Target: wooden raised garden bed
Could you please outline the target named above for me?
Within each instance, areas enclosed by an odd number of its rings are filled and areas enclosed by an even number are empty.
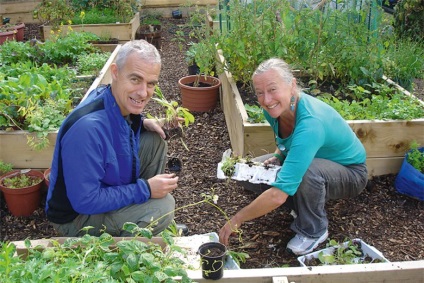
[[[114,35],[112,36],[118,39],[119,43],[123,43],[127,41],[134,40],[135,36],[137,30],[140,25],[140,14],[138,11],[129,23],[102,24],[94,24],[74,25],[70,25],[71,29],[75,31],[84,31],[93,33],[99,36],[106,33]],[[44,25],[41,27],[44,40],[48,39],[50,37],[53,26]],[[62,33],[66,33],[69,27],[67,26],[64,26],[61,31]]]
[[[14,1],[6,0],[0,0],[0,14],[5,18],[10,18],[13,23],[23,22],[24,23],[38,23],[39,20],[33,18],[33,12],[36,7],[43,1],[39,0],[12,0]]]
[[[29,135],[28,131],[0,131],[0,160],[6,163],[11,163],[14,168],[34,168],[45,169],[50,167],[51,165],[55,144],[57,136],[57,132],[53,132],[48,134],[49,142],[49,146],[46,148],[40,151],[35,150],[29,147],[27,143],[27,135]],[[100,72],[84,96],[83,100],[92,89],[96,88],[98,85],[110,83],[111,79],[110,66],[115,60],[116,55],[121,45],[117,45],[117,46]]]
[[[402,120],[349,120],[348,123],[364,145],[367,153],[367,163],[370,177],[399,172],[405,153],[408,151],[411,141],[415,140],[420,144],[424,144],[424,117],[421,119],[416,119],[408,121]],[[218,75],[222,83],[221,106],[225,115],[226,122],[230,138],[232,150],[235,155],[245,156],[249,154],[255,156],[262,155],[275,150],[275,146],[273,133],[268,123],[263,123],[253,124],[248,121],[248,116],[241,97],[235,82],[230,73],[224,72]],[[219,51],[218,54],[220,62],[224,63],[225,59]]]

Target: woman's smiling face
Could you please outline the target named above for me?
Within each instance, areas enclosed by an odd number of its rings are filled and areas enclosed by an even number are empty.
[[[111,65],[112,77],[112,92],[120,108],[122,116],[126,116],[130,114],[140,114],[150,100],[154,93],[155,87],[158,82],[161,66],[159,63],[152,63],[148,60],[142,59],[135,51],[128,56],[124,65],[120,70],[115,63]]]
[[[296,82],[294,78],[291,84],[285,83],[280,74],[274,69],[269,70],[258,74],[253,77],[253,83],[255,91],[259,104],[268,112],[271,117],[276,118],[286,111],[290,111],[290,99],[294,90],[296,86]]]

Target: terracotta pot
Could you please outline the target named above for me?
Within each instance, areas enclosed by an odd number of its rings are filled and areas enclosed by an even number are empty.
[[[15,34],[14,39],[17,41],[24,41],[24,37],[25,25],[24,23],[20,23],[6,28],[4,29],[9,32],[14,32]]]
[[[212,110],[216,107],[219,96],[219,92],[221,84],[221,81],[217,78],[211,76],[197,75],[191,75],[182,78],[178,81],[182,96],[182,106],[194,112],[207,112]],[[199,87],[194,87],[193,85],[197,78],[199,78]]]
[[[13,31],[8,31],[0,32],[0,45],[4,43],[7,40],[15,40],[16,38],[16,33],[13,29]]]
[[[17,31],[16,35],[14,36],[16,36],[16,40],[19,41],[24,41],[24,37],[25,25],[24,23],[19,23],[21,24],[17,24],[13,27],[12,28]]]
[[[17,216],[29,216],[38,208],[40,204],[41,192],[41,188],[44,181],[44,176],[42,172],[35,170],[14,170],[10,172],[5,174],[0,177],[0,188],[4,195],[6,202],[8,208],[12,215]],[[20,173],[23,173],[30,176],[39,177],[41,181],[37,184],[29,187],[21,188],[8,188],[4,186],[4,179]]]

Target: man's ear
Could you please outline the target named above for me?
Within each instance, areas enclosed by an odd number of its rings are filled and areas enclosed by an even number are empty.
[[[116,64],[117,63],[113,63],[110,65],[111,71],[111,75],[113,80],[116,80],[118,75],[118,68]]]

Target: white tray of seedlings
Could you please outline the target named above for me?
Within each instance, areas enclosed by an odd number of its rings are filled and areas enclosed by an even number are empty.
[[[361,264],[376,263],[389,262],[383,255],[383,254],[374,247],[366,243],[360,239],[354,239],[352,240],[348,240],[340,244],[334,240],[330,240],[327,248],[301,256],[297,258],[301,266],[308,267],[312,266],[333,265],[356,264]]]
[[[254,184],[270,184],[275,181],[277,174],[281,167],[277,165],[270,165],[266,166],[259,162],[255,162],[251,160],[247,159],[243,159],[239,157],[231,157],[231,149],[224,152],[222,160],[218,163],[217,170],[217,179],[226,179],[230,178],[234,180],[241,181],[247,181]]]

